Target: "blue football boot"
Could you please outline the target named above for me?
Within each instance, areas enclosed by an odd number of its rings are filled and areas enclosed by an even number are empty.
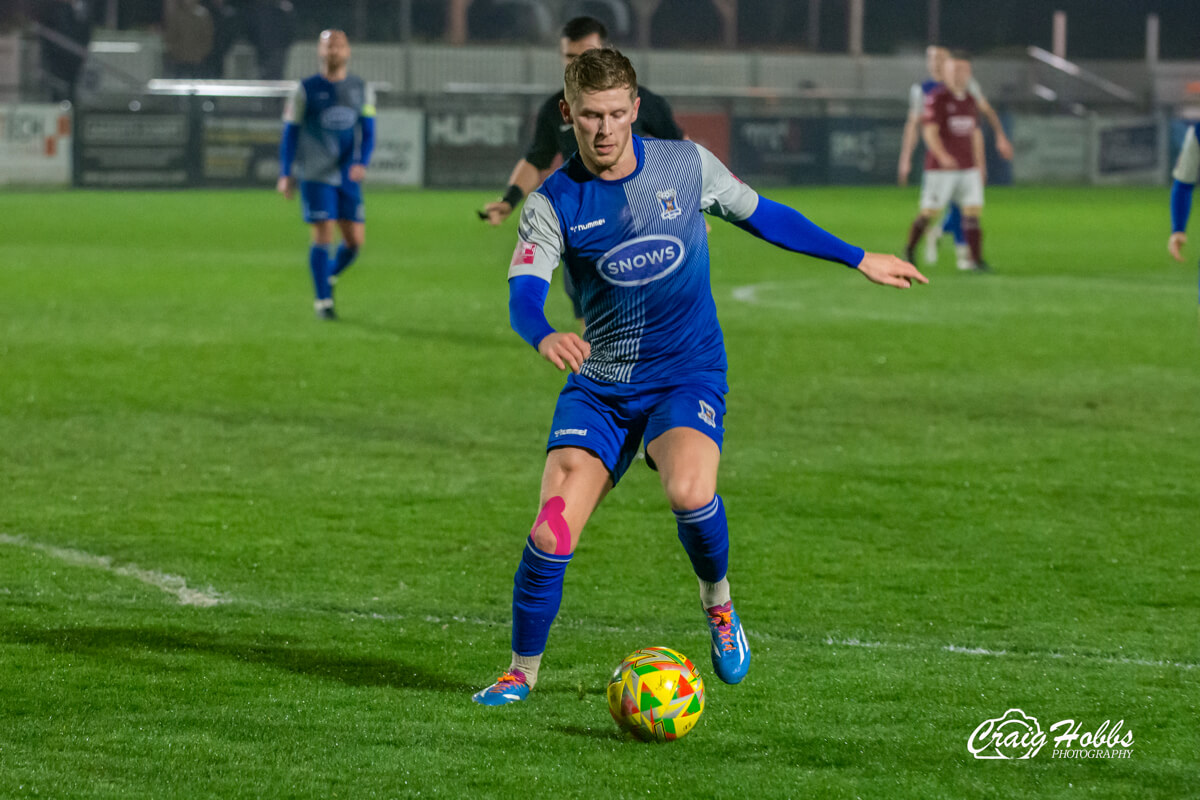
[[[503,674],[497,682],[473,695],[472,700],[476,703],[487,706],[500,706],[525,700],[529,696],[530,689],[524,673],[516,669],[511,669]]]
[[[736,684],[743,680],[749,670],[751,659],[751,652],[739,617],[731,602],[705,609],[709,624],[712,641],[711,658],[714,671],[720,680],[728,684]]]

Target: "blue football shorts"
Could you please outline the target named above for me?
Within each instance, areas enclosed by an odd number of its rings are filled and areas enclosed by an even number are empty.
[[[365,211],[362,196],[361,184],[344,179],[341,185],[335,185],[310,181],[300,181],[301,205],[304,221],[309,224],[329,220],[346,220],[360,223],[365,222]]]
[[[568,446],[586,449],[601,459],[616,485],[632,463],[643,440],[648,443],[672,428],[682,427],[693,428],[711,438],[720,449],[723,443],[726,386],[723,380],[694,380],[684,383],[639,385],[603,383],[572,373],[559,396],[553,417],[547,450]]]

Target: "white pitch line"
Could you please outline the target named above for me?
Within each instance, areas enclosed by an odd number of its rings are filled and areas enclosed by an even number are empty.
[[[1019,275],[1005,274],[992,276],[988,280],[989,285],[999,280],[1006,289],[1042,291],[1048,288],[1066,290],[1077,293],[1095,289],[1119,289],[1147,293],[1178,294],[1179,286],[1173,283],[1141,283],[1112,276],[1042,275]],[[803,308],[803,302],[780,302],[771,296],[773,292],[791,290],[816,285],[824,279],[815,277],[811,278],[795,277],[790,279],[769,281],[734,287],[731,292],[733,299],[749,304],[781,308]]]
[[[1176,661],[1128,658],[1096,655],[1030,651],[1026,652],[1012,652],[1004,650],[995,650],[979,647],[965,647],[951,644],[938,646],[924,646],[902,643],[891,643],[875,641],[863,641],[855,638],[839,639],[828,637],[824,641],[824,645],[878,649],[919,650],[938,650],[957,654],[993,657],[1015,657],[1063,659],[1074,659],[1088,661],[1097,661],[1110,664],[1159,667],[1168,667],[1186,670],[1200,669],[1200,664]]]
[[[736,287],[732,290],[732,297],[738,301],[750,304],[758,304],[758,285],[747,285]]]
[[[81,550],[59,547],[29,540],[24,537],[0,534],[0,543],[35,550],[70,564],[98,569],[120,576],[132,578],[161,590],[175,597],[181,605],[209,607],[228,602],[230,598],[223,597],[210,587],[205,591],[190,588],[183,577],[141,568],[132,563],[115,564],[111,557],[95,555]]]
[[[234,598],[218,592],[210,586],[204,591],[190,588],[183,577],[141,568],[131,563],[115,565],[111,557],[92,554],[81,550],[54,546],[29,540],[22,536],[14,536],[0,533],[0,543],[35,550],[70,564],[98,569],[120,576],[132,578],[170,594],[182,605],[205,607],[234,603],[268,609],[309,614],[329,614],[383,622],[403,621],[410,618],[402,614],[384,614],[372,611],[340,610],[297,607],[264,603]],[[914,651],[938,651],[964,655],[988,657],[1024,657],[1032,659],[1071,659],[1119,665],[1174,668],[1185,670],[1200,669],[1200,664],[1178,661],[1034,651],[1020,652],[954,645],[931,645],[826,637],[822,642],[825,646]],[[441,617],[425,615],[423,621],[447,628],[450,622],[485,627],[505,625],[509,622],[456,615]],[[636,627],[632,629],[609,625],[596,625],[577,619],[559,619],[559,626],[597,630],[609,633],[654,633],[651,629]],[[751,638],[804,643],[802,639],[752,631]]]

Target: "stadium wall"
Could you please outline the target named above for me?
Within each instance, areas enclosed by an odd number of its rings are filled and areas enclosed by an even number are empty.
[[[892,183],[910,84],[924,73],[922,59],[916,55],[861,57],[765,53],[631,52],[643,82],[669,97],[687,132],[731,164],[745,178],[761,184]],[[380,123],[382,164],[375,179],[402,185],[494,188],[503,184],[526,142],[538,101],[558,83],[561,68],[557,54],[547,48],[359,45],[354,48],[354,70],[382,88],[379,105],[389,116]],[[129,33],[93,42],[81,107],[73,178],[81,185],[258,185],[273,179],[280,102],[145,98],[138,82],[161,73],[161,45],[155,36]],[[1162,182],[1166,177],[1174,120],[1190,101],[1200,105],[1200,64],[1163,63],[1152,69],[1144,62],[1093,62],[1084,66],[1150,100],[1170,103],[1153,117],[1025,58],[975,60],[975,72],[1003,117],[1019,156],[1011,166],[989,147],[990,182]],[[299,79],[315,70],[315,47],[305,42],[290,48],[287,76]],[[1033,99],[1033,85],[1096,103],[1091,112],[1064,113],[1065,103]],[[252,77],[253,52],[238,44],[225,62],[230,77]],[[129,139],[104,140],[127,114],[142,115]],[[152,167],[137,164],[136,147],[146,147]],[[177,141],[142,142],[138,136],[183,137]],[[0,179],[29,181],[11,171]]]
[[[58,106],[20,107],[27,111],[13,117],[12,141],[0,155],[11,152],[9,174],[22,182],[51,180],[92,187],[271,186],[277,176],[280,99],[160,97],[77,110],[73,126]],[[681,111],[678,119],[693,138],[711,149],[748,182],[759,186],[893,184],[905,113],[904,105],[838,103],[784,108],[740,101],[721,111]],[[378,113],[378,139],[371,180],[377,184],[496,190],[505,184],[513,163],[523,155],[538,100],[528,95],[458,95],[428,96],[420,105],[405,107],[383,102]],[[1012,164],[999,158],[988,134],[989,184],[1022,183],[1165,183],[1172,145],[1177,149],[1182,125],[1166,116],[1043,116],[1005,113],[1003,119],[1017,151]],[[76,135],[47,146],[45,131],[73,129]],[[33,148],[58,146],[57,156],[27,157]],[[73,170],[62,156],[74,144]]]
[[[831,54],[683,51],[645,51],[627,48],[643,82],[664,93],[706,94],[749,89],[791,90],[804,89],[851,93],[874,98],[904,97],[907,87],[925,74],[921,54],[852,56]],[[395,91],[408,94],[444,92],[449,84],[468,84],[546,89],[557,85],[562,76],[559,58],[552,49],[527,47],[464,47],[362,43],[354,46],[355,69],[367,79],[390,84]],[[985,56],[974,59],[975,73],[993,101],[1005,105],[1043,104],[1030,90],[1039,83],[1084,104],[1110,105],[1113,100],[1103,92],[1023,56],[997,58]],[[131,88],[128,78],[140,83],[163,74],[163,50],[160,37],[144,31],[101,31],[94,38],[85,84],[91,92],[126,91]],[[1151,63],[1141,60],[1089,60],[1077,62],[1082,68],[1127,89],[1149,105],[1200,104],[1200,61]],[[235,79],[255,79],[254,52],[246,43],[237,43],[227,55],[224,76]],[[316,69],[314,44],[303,42],[291,46],[286,62],[286,76],[299,79]],[[37,38],[27,35],[20,39],[22,73],[36,63]],[[21,75],[22,87],[31,88]]]

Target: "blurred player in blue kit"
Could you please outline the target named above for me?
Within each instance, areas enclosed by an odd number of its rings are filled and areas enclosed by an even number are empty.
[[[372,91],[360,77],[347,73],[351,49],[344,31],[328,30],[321,32],[317,45],[321,72],[302,80],[286,105],[280,153],[280,174],[276,189],[290,200],[298,180],[303,217],[312,229],[309,264],[315,291],[315,311],[320,318],[335,320],[333,286],[339,276],[353,263],[365,240],[365,215],[361,188],[375,143],[375,103]],[[342,243],[331,257],[335,226],[341,231]]]
[[[714,671],[726,683],[740,683],[750,667],[750,647],[732,600],[728,572],[729,538],[724,505],[717,491],[726,391],[726,355],[710,286],[708,245],[702,212],[712,213],[780,247],[844,264],[877,283],[904,288],[927,280],[910,264],[890,255],[867,253],[827,233],[790,208],[757,195],[704,148],[690,141],[643,139],[631,132],[639,112],[636,72],[616,49],[593,49],[576,57],[566,69],[562,118],[573,126],[579,150],[526,199],[509,273],[511,325],[522,338],[556,368],[570,370],[551,422],[538,511],[514,578],[511,662],[496,682],[472,696],[478,704],[498,706],[524,700],[535,685],[552,623],[560,606],[565,572],[588,518],[629,467],[643,440],[648,464],[658,472],[682,542],[699,581],[701,606],[708,623]],[[553,329],[543,313],[551,277],[561,258],[573,277],[586,320],[586,338]]]
[[[1188,128],[1182,147],[1172,174],[1173,180],[1170,205],[1171,209],[1172,231],[1168,241],[1168,252],[1179,262],[1184,262],[1183,249],[1187,241],[1186,228],[1190,214],[1194,187],[1200,177],[1200,123],[1195,123]]]

